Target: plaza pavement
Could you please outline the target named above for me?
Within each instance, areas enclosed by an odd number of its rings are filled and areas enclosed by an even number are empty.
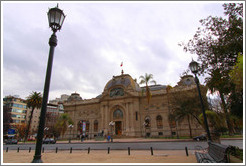
[[[47,151],[44,153],[42,153],[42,159],[44,163],[71,163],[75,164],[96,163],[196,163],[196,160],[194,154],[190,152],[189,156],[186,156],[185,151],[177,150],[170,151],[164,150],[155,150],[151,156],[150,151],[144,150],[132,150],[129,156],[128,151],[118,150],[111,150],[108,155],[107,150],[91,150],[89,154],[85,151],[74,151],[71,153],[68,151],[60,151],[56,153],[53,151]],[[26,151],[21,151],[18,153],[15,151],[3,152],[3,164],[8,163],[29,163],[32,161],[34,154],[34,150],[29,154],[27,149]]]
[[[45,153],[42,153],[42,159],[44,163],[68,163],[79,164],[94,163],[98,164],[113,163],[157,163],[165,163],[163,164],[172,163],[195,163],[197,162],[194,154],[194,150],[189,150],[189,154],[187,157],[185,150],[154,150],[152,156],[150,150],[131,150],[129,155],[127,150],[111,150],[109,154],[107,150],[91,150],[89,154],[87,150],[75,150],[70,153],[70,151],[60,151],[56,154],[54,150],[50,151],[46,150]],[[3,151],[3,164],[8,163],[30,163],[32,160],[34,155],[34,151],[28,152],[28,150],[24,150],[17,152],[13,150],[7,151],[9,152]],[[126,138],[124,139],[114,139],[113,142],[143,142],[150,141],[154,142],[159,141],[191,141],[191,139],[180,140],[170,139],[156,139],[134,138]],[[84,143],[101,142],[106,142],[106,140],[101,141],[97,141],[93,140],[85,140]],[[81,143],[81,140],[72,140],[71,143]],[[59,143],[68,143],[68,141],[56,141]]]

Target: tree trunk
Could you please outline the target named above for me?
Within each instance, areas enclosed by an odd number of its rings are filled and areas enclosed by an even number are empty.
[[[192,138],[192,131],[190,122],[190,118],[189,115],[187,115],[189,128],[190,134],[190,138]]]
[[[28,135],[30,127],[31,122],[33,115],[34,109],[33,107],[31,113],[28,124],[26,131],[26,134],[24,140],[24,142],[26,142]]]
[[[177,124],[178,126],[178,124],[175,119],[175,123],[176,131],[177,139],[179,139],[178,128]]]
[[[222,104],[222,107],[226,117],[226,121],[229,132],[229,133],[230,136],[234,135],[235,131],[234,133],[234,129],[231,122],[229,114],[227,110],[227,108],[224,97],[223,93],[220,92],[220,96]]]

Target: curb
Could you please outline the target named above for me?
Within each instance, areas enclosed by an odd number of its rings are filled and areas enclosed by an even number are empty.
[[[82,142],[78,141],[74,142],[71,141],[70,145],[71,144],[94,144],[111,143],[141,143],[158,142],[199,142],[192,139],[175,139],[173,140],[142,140],[138,141],[134,140],[130,141],[131,140],[125,141],[120,141],[116,140],[113,142],[101,141],[97,141],[93,140],[89,142],[84,141]],[[223,138],[220,140],[243,140],[243,138]],[[69,144],[68,141],[58,141],[55,143],[62,144]],[[35,142],[29,143],[24,143],[20,142],[17,144],[35,144]],[[205,141],[200,141],[203,142],[207,142]]]

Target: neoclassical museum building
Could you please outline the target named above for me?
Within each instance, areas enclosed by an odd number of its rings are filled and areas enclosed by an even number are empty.
[[[70,97],[64,103],[64,112],[69,114],[74,123],[74,127],[67,130],[65,137],[71,136],[75,138],[84,135],[89,138],[94,138],[100,133],[104,133],[104,135],[111,134],[115,137],[143,137],[147,136],[154,137],[189,136],[189,130],[188,121],[184,120],[181,122],[174,123],[169,123],[168,117],[169,111],[168,104],[167,85],[157,85],[149,86],[152,95],[149,105],[146,96],[143,92],[144,87],[140,87],[129,74],[122,74],[114,77],[106,83],[103,93],[95,98],[83,100],[79,93],[72,93]],[[171,89],[170,93],[174,93],[178,91],[184,91],[196,88],[196,85],[194,81],[194,77],[190,75],[186,75],[178,82],[176,86]],[[193,135],[201,134],[204,130],[194,119],[191,119],[191,126]]]

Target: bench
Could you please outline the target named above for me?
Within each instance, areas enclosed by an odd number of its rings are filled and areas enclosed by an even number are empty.
[[[198,163],[227,163],[228,161],[228,152],[229,146],[220,144],[213,142],[208,142],[208,146],[209,145],[207,150],[200,150],[195,152],[195,155]]]

